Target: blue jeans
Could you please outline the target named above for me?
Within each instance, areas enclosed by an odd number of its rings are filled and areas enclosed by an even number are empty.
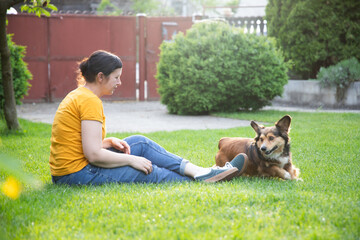
[[[141,171],[128,166],[113,168],[102,168],[89,164],[78,172],[63,176],[53,176],[52,178],[54,183],[58,184],[81,185],[98,185],[106,183],[155,183],[175,181],[191,181],[193,179],[184,175],[185,165],[189,162],[182,158],[167,151],[162,147],[153,141],[143,136],[135,135],[124,139],[129,144],[131,151],[131,155],[144,157],[152,162],[153,171],[147,175]],[[121,154],[125,154],[113,148],[107,149]]]

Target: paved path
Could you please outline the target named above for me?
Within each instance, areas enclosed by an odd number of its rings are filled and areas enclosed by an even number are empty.
[[[104,102],[104,110],[106,117],[108,132],[140,132],[145,133],[157,131],[169,131],[189,129],[191,130],[206,129],[225,129],[244,126],[250,126],[250,121],[232,119],[210,116],[181,116],[168,114],[166,107],[157,101],[151,102],[119,101],[117,102]],[[56,111],[59,103],[40,103],[38,104],[24,104],[17,107],[18,113],[18,117],[37,122],[52,123]],[[274,109],[288,111],[311,111],[309,112],[322,111],[355,112],[360,113],[360,110],[329,110],[303,109],[287,107],[267,107],[264,109]]]
[[[238,120],[211,116],[181,116],[168,114],[166,107],[159,102],[104,102],[104,112],[106,116],[107,126],[107,132],[140,132],[145,133],[157,131],[169,131],[189,129],[212,129],[231,128],[250,125],[249,121]],[[37,122],[52,123],[56,111],[59,103],[40,103],[38,104],[24,104],[17,107],[18,113],[18,117]]]

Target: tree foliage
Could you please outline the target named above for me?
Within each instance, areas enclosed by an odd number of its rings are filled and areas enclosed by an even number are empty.
[[[57,7],[55,5],[51,4],[50,5],[50,0],[35,0],[31,1],[24,1],[24,5],[21,6],[21,10],[22,12],[33,13],[40,18],[42,14],[43,14],[48,17],[51,15],[47,8],[54,11],[57,11]]]
[[[182,1],[175,1],[149,0],[131,0],[130,11],[132,14],[143,13],[149,16],[167,16],[182,15]],[[240,0],[226,0],[228,1],[220,0],[187,0],[187,4],[190,5],[194,12],[200,12],[203,10],[203,6],[234,6],[238,5]],[[122,6],[123,1],[111,0],[102,0],[97,10],[98,14],[105,15],[120,15],[124,13]]]
[[[286,60],[292,60],[293,64],[293,71],[298,75],[305,79],[309,78],[314,78],[321,67],[327,67],[335,64],[342,60],[352,57],[360,58],[360,1],[346,0],[269,0],[266,10],[266,18],[268,22],[268,34],[277,38],[278,44],[283,50]]]
[[[174,9],[166,4],[159,0],[132,0],[131,5],[129,11],[133,14],[144,13],[150,16],[155,16],[174,15]],[[121,2],[113,0],[102,0],[97,9],[97,13],[101,15],[114,15],[112,16],[123,15],[124,11],[121,5]]]
[[[23,46],[16,45],[12,40],[10,35],[8,33],[8,46],[10,50],[11,56],[11,63],[13,80],[13,84],[16,104],[20,104],[23,97],[27,94],[28,90],[31,85],[28,81],[32,79],[32,75],[28,69],[26,64],[23,60],[27,49]],[[4,91],[2,81],[2,76],[0,76],[0,108],[3,109],[5,101],[4,96]],[[1,64],[0,69],[1,71]]]

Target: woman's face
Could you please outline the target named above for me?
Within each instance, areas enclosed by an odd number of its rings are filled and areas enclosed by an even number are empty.
[[[120,79],[122,72],[122,68],[118,68],[116,69],[106,77],[106,79],[103,83],[103,91],[104,95],[112,95],[116,88],[121,85],[121,79]]]

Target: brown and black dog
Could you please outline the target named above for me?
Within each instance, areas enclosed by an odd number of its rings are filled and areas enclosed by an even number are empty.
[[[249,160],[245,171],[242,176],[276,177],[287,180],[297,179],[300,173],[299,169],[292,164],[290,148],[290,140],[289,133],[290,131],[291,117],[287,115],[283,117],[271,127],[265,127],[252,121],[251,124],[257,135],[254,139],[237,137],[231,138],[227,137],[220,139],[218,147],[220,148],[216,156],[216,166],[224,166],[226,162],[231,161],[238,153],[245,153],[248,157]]]

